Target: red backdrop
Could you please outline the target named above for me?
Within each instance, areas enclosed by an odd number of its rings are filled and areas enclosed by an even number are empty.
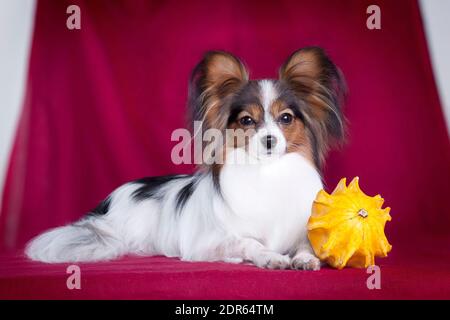
[[[381,8],[382,30],[367,30],[366,25],[366,7],[374,1],[241,1],[47,1],[39,1],[29,69],[26,97],[8,172],[0,220],[0,243],[2,248],[18,248],[39,232],[77,219],[120,184],[143,176],[191,171],[193,167],[173,165],[170,159],[172,130],[184,126],[188,76],[205,50],[222,49],[235,53],[248,64],[253,78],[276,77],[278,67],[291,52],[303,46],[316,45],[324,47],[346,75],[350,92],[345,113],[349,120],[349,144],[342,150],[331,154],[326,169],[326,180],[330,190],[341,177],[360,176],[362,188],[370,194],[380,193],[391,207],[393,220],[387,227],[388,236],[396,249],[412,240],[427,239],[428,235],[448,234],[450,223],[450,206],[446,203],[450,189],[450,153],[449,142],[431,70],[418,6],[415,1],[376,1]],[[81,7],[81,30],[68,30],[66,9],[72,3]]]

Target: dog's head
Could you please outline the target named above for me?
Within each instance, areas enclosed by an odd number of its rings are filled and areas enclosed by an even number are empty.
[[[208,52],[194,70],[191,79],[189,94],[189,102],[193,120],[202,121],[203,132],[209,129],[221,130],[226,138],[221,145],[220,153],[226,157],[227,151],[242,147],[253,159],[263,160],[281,156],[287,153],[295,152],[300,154],[320,169],[329,146],[334,143],[342,141],[344,137],[344,120],[341,107],[345,93],[345,83],[340,71],[321,49],[316,47],[307,47],[294,52],[281,67],[279,71],[279,80],[249,80],[248,70],[239,59],[229,53],[217,51]]]

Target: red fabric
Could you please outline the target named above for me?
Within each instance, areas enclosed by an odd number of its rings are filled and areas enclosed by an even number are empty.
[[[65,272],[69,264],[49,265],[27,261],[23,257],[8,255],[0,255],[0,299],[184,299],[450,299],[450,255],[442,255],[442,248],[434,245],[444,239],[435,238],[428,243],[421,242],[414,246],[402,248],[403,256],[399,256],[399,248],[387,259],[379,259],[381,288],[369,290],[367,286],[367,280],[371,275],[364,269],[348,269],[338,270],[327,268],[315,272],[287,270],[279,271],[265,270],[249,265],[238,265],[223,263],[196,263],[182,262],[177,259],[162,257],[129,257],[110,262],[79,264],[81,277],[81,290],[69,290],[66,285],[67,278],[71,275]]]
[[[450,207],[446,202],[450,189],[450,145],[432,74],[418,6],[415,1],[376,1],[381,8],[382,30],[366,29],[366,9],[373,1],[244,1],[240,0],[226,1],[47,1],[39,1],[29,71],[27,93],[7,176],[0,219],[0,246],[4,249],[19,249],[28,239],[42,231],[77,219],[120,184],[144,176],[191,171],[192,166],[175,166],[170,159],[170,152],[175,143],[170,141],[171,131],[184,125],[187,82],[191,70],[206,49],[225,49],[243,58],[250,68],[252,78],[276,77],[277,68],[292,51],[303,46],[316,45],[323,46],[345,73],[350,91],[346,111],[349,122],[349,144],[342,150],[331,154],[324,174],[330,190],[341,177],[359,176],[362,188],[369,194],[381,194],[392,209],[393,222],[388,223],[386,232],[394,247],[391,257],[385,260],[387,273],[392,275],[392,290],[369,293],[353,280],[366,276],[362,270],[325,270],[315,273],[257,270],[251,267],[220,264],[185,264],[172,259],[155,258],[135,259],[90,266],[86,281],[99,284],[105,280],[114,284],[62,295],[94,296],[177,297],[240,297],[279,297],[381,297],[394,298],[399,296],[424,297],[426,291],[434,297],[449,297],[442,284],[449,284],[448,238],[450,225]],[[0,276],[0,295],[38,296],[45,279],[63,277],[58,266],[47,266],[15,259],[9,254],[2,257],[3,270]],[[71,31],[66,28],[66,7],[71,4],[79,4],[82,15],[82,29]],[[59,296],[61,283],[52,281],[43,297]],[[412,239],[420,245],[416,251],[411,243]],[[162,286],[165,279],[170,286]]]

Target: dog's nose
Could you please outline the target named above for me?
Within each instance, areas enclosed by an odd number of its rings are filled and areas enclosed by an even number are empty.
[[[267,135],[262,138],[262,144],[269,150],[275,147],[275,146],[277,142],[277,138],[275,136],[271,135]]]

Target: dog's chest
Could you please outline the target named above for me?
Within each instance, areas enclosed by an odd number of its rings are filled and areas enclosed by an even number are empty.
[[[317,193],[322,187],[320,176],[311,164],[298,155],[291,154],[269,163],[254,165],[256,164],[224,166],[221,175],[221,189],[227,203],[236,218],[232,227],[244,236],[250,236],[261,240],[268,248],[278,251],[288,250],[306,231],[306,224],[309,217],[312,203]]]

